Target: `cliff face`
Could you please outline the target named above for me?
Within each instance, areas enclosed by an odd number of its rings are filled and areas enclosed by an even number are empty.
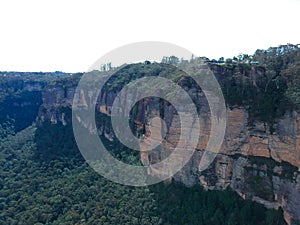
[[[39,107],[42,103],[41,98],[41,90],[46,85],[42,82],[24,82],[17,80],[7,84],[0,84],[0,123],[5,126],[10,125],[13,132],[18,132],[23,129],[29,126],[34,122],[38,112]]]
[[[32,72],[0,72],[0,122],[3,128],[9,125],[14,132],[18,132],[25,128],[29,126],[34,122],[38,114],[39,108],[42,103],[42,91],[45,86],[50,82],[58,78],[68,76],[70,75],[58,72],[54,73]]]
[[[199,183],[207,189],[224,189],[229,186],[244,198],[248,198],[261,203],[267,207],[274,208],[282,207],[287,222],[292,225],[294,220],[300,221],[300,120],[300,115],[294,111],[287,112],[275,121],[272,134],[266,123],[258,121],[249,121],[248,111],[242,107],[227,107],[227,127],[224,141],[220,152],[208,169],[200,173],[198,167],[210,134],[210,113],[203,93],[198,93],[195,97],[199,106],[199,117],[201,130],[197,150],[189,162],[180,172],[175,175],[174,179],[189,186]],[[168,103],[162,102],[155,98],[151,98],[138,102],[137,112],[134,116],[134,131],[137,135],[142,129],[145,136],[149,135],[150,130],[155,132],[150,122],[151,118],[159,115],[163,118],[168,129],[168,134],[159,149],[141,154],[141,161],[145,164],[154,163],[168,156],[178,141],[180,134],[180,125],[175,118],[174,109]],[[43,91],[43,103],[39,112],[39,119],[41,126],[43,121],[50,121],[54,124],[60,122],[65,125],[72,123],[70,117],[63,109],[71,107],[76,86],[48,86]],[[113,90],[101,93],[97,106],[99,112],[109,116],[112,104],[117,94]],[[98,123],[98,130],[108,139],[113,141],[115,137],[110,124],[106,123]],[[81,105],[89,105],[95,97],[93,93],[82,91]],[[147,143],[142,142],[141,149],[147,149]],[[160,132],[152,135],[158,138]],[[89,122],[85,120],[85,126],[89,126]],[[193,89],[188,91],[192,93]]]

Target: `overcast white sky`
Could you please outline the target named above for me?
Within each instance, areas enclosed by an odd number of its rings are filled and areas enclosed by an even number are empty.
[[[0,70],[19,71],[63,71],[68,72],[85,71],[101,56],[113,49],[129,43],[143,41],[161,41],[173,43],[185,48],[199,56],[206,56],[210,58],[231,57],[240,53],[253,54],[256,49],[290,43],[296,44],[300,43],[300,0],[208,0],[204,1],[194,0],[177,1],[173,0],[154,0],[150,1],[134,0],[109,0],[103,1],[95,0],[0,0]]]

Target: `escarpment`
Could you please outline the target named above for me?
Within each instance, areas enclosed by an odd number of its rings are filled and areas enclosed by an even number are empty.
[[[223,89],[227,105],[227,125],[223,143],[218,155],[206,171],[199,172],[199,164],[206,147],[211,131],[211,113],[203,91],[195,91],[196,87],[187,80],[179,78],[176,82],[182,85],[192,98],[197,106],[200,126],[199,138],[196,151],[188,163],[172,178],[189,186],[200,184],[206,189],[223,189],[230,187],[242,197],[261,203],[270,208],[277,208],[282,207],[287,222],[292,225],[294,221],[300,221],[300,114],[297,110],[286,107],[283,112],[279,111],[280,105],[275,108],[276,115],[266,111],[256,109],[256,101],[252,100],[244,104],[247,100],[240,102],[240,96],[234,96],[232,91],[227,89],[228,81],[227,77],[232,73],[232,69],[222,66],[213,65],[212,68]],[[149,136],[152,130],[152,137],[157,137],[162,134],[151,128],[151,120],[157,116],[163,119],[167,129],[167,134],[158,149],[149,152],[142,151],[140,155],[141,162],[145,165],[156,163],[169,156],[180,139],[180,124],[176,118],[176,111],[170,103],[154,97],[149,97],[138,102],[131,112],[130,122],[132,126],[132,131],[143,143],[143,137]],[[62,83],[50,85],[43,89],[42,97],[43,103],[39,110],[38,123],[40,127],[47,121],[53,124],[71,125],[71,109],[76,88],[76,83],[66,85]],[[98,133],[110,141],[117,140],[111,125],[108,119],[111,114],[111,108],[119,90],[110,86],[100,92],[99,96],[91,91],[85,90],[80,90],[80,103],[82,107],[87,107],[96,101],[95,109],[99,116],[96,122]],[[251,67],[238,72],[250,78],[246,81],[253,89],[260,85],[265,74],[264,70],[259,67]],[[281,79],[270,81],[268,85],[275,85],[274,87],[279,93]],[[77,118],[86,127],[91,126],[91,121],[81,118]],[[125,101],[121,104],[129,104],[131,100],[130,96],[124,96]],[[147,142],[141,145],[141,150],[147,150]],[[143,65],[142,68],[150,70],[151,65]],[[278,103],[276,97],[270,103]],[[250,92],[250,86],[244,86]],[[278,100],[282,97],[277,93]],[[264,107],[274,107],[269,105]]]

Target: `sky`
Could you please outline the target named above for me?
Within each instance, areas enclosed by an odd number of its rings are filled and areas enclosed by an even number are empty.
[[[276,46],[289,43],[296,44],[300,43],[300,0],[184,0],[154,0],[150,1],[136,0],[39,0],[0,0],[0,71],[45,71],[84,72],[98,59],[105,54],[118,47],[136,42],[147,41],[162,41],[178,45],[192,52],[197,56],[204,56],[217,59],[221,57],[229,58],[241,53],[252,54],[258,49],[266,49],[271,46]]]

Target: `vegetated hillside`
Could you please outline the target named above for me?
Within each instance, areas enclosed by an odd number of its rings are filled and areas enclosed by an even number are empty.
[[[274,48],[270,48],[267,50],[257,50],[253,56],[243,55],[239,56],[237,63],[227,63],[215,66],[221,71],[227,75],[220,77],[226,101],[228,105],[240,105],[248,108],[250,119],[259,119],[267,123],[272,131],[275,118],[282,116],[286,111],[294,109],[299,109],[300,103],[300,82],[299,78],[300,70],[300,50],[298,46],[294,45],[286,45]]]
[[[264,147],[266,134],[278,133],[279,121],[288,112],[296,112],[299,107],[300,86],[298,82],[300,54],[298,46],[289,45],[265,50],[259,50],[252,56],[242,55],[234,59],[207,60],[221,85],[229,111],[234,113],[230,116],[235,120],[243,119],[243,123],[231,124],[229,130],[236,131],[242,136],[246,136],[248,127],[253,128],[249,141],[259,132],[259,137],[251,148],[232,157],[222,153],[211,167],[203,174],[192,176],[185,170],[174,180],[191,183],[196,181],[206,188],[222,188],[227,187],[226,191],[205,191],[196,184],[191,189],[175,182],[168,185],[161,184],[145,188],[131,188],[109,182],[91,170],[84,162],[77,148],[73,137],[70,116],[73,95],[80,75],[63,79],[55,79],[41,91],[43,103],[39,110],[38,129],[29,128],[14,136],[9,135],[30,125],[34,121],[37,112],[35,107],[29,107],[34,112],[25,116],[29,121],[22,123],[20,117],[22,108],[16,108],[26,100],[21,93],[21,102],[16,101],[18,95],[13,92],[13,100],[6,96],[3,102],[16,102],[16,107],[2,112],[10,118],[12,111],[18,121],[5,126],[9,120],[4,118],[2,122],[3,138],[1,142],[0,224],[157,224],[284,224],[282,210],[268,210],[262,206],[249,200],[244,200],[231,190],[239,187],[240,195],[259,196],[261,202],[285,199],[284,211],[286,220],[291,224],[297,219],[297,194],[291,202],[291,196],[298,186],[295,167],[270,159],[266,160],[265,152],[256,151]],[[149,62],[126,66],[109,80],[99,101],[108,107],[113,103],[114,94],[125,84],[136,78],[148,75],[156,76],[165,74],[185,87],[192,87],[193,83],[176,68],[163,64]],[[120,144],[114,138],[112,142],[105,140],[113,136],[109,116],[106,112],[100,110],[97,114],[97,123],[102,139],[110,149],[112,154],[127,163],[139,164],[139,156]],[[200,59],[182,60],[167,56],[164,61],[184,68],[190,64],[196,63]],[[139,112],[133,109],[131,113],[143,122],[147,120],[145,112]],[[132,124],[136,135],[146,132],[145,127]],[[260,154],[265,157],[253,158],[247,155],[250,150],[252,155]],[[148,104],[159,104],[162,102],[154,100]],[[284,183],[286,192],[282,189],[280,182]],[[229,140],[240,140],[231,135]],[[242,134],[237,130],[245,126]],[[294,135],[289,126],[286,130]],[[162,109],[158,111],[163,114],[167,116]],[[3,110],[7,109],[1,103]],[[238,178],[235,173],[241,173]],[[288,124],[285,119],[282,123]],[[15,125],[21,128],[15,129]]]
[[[248,200],[244,200],[235,193],[229,189],[225,191],[205,191],[199,186],[188,188],[179,183],[159,184],[149,187],[137,188],[116,184],[107,180],[96,173],[82,160],[66,156],[47,161],[35,160],[36,145],[34,138],[35,127],[30,127],[14,135],[1,140],[0,150],[1,154],[0,163],[0,224],[57,224],[61,225],[86,224],[102,225],[121,224],[139,225],[158,224],[178,225],[187,224],[210,224],[214,225],[255,224],[269,225],[274,224],[285,224],[281,210],[268,210],[261,205]],[[124,153],[122,157],[130,157]]]
[[[219,154],[207,170],[202,173],[198,171],[198,165],[209,136],[209,109],[204,95],[194,90],[198,88],[193,81],[180,70],[167,64],[153,63],[148,62],[128,65],[117,72],[108,81],[99,96],[92,92],[90,87],[88,92],[82,91],[82,104],[86,106],[97,97],[96,115],[97,129],[103,140],[108,139],[113,155],[124,161],[134,163],[140,158],[145,162],[155,163],[157,159],[162,159],[168,156],[168,146],[162,145],[162,151],[156,151],[140,156],[135,152],[127,151],[116,139],[110,123],[110,108],[117,94],[125,84],[135,79],[145,76],[163,76],[176,82],[190,94],[195,102],[200,116],[201,136],[196,152],[186,167],[172,178],[189,186],[200,184],[206,189],[225,189],[229,187],[245,198],[262,203],[268,207],[283,208],[286,221],[291,224],[296,220],[300,220],[299,188],[300,178],[298,170],[299,164],[299,147],[298,102],[290,94],[293,82],[288,81],[286,71],[296,65],[299,59],[299,50],[297,46],[288,45],[259,52],[253,56],[242,55],[237,58],[228,60],[209,60],[205,58],[194,58],[190,60],[180,60],[175,57],[164,57],[163,62],[177,65],[184,70],[198,66],[203,60],[207,62],[220,83],[226,100],[228,116],[227,128],[223,145]],[[76,153],[75,149],[70,150],[67,145],[73,143],[70,138],[56,143],[51,140],[62,140],[56,135],[59,130],[71,130],[66,127],[71,126],[70,109],[72,105],[73,96],[79,77],[75,79],[69,78],[52,84],[46,87],[43,92],[43,104],[39,113],[39,127],[36,134],[42,142],[38,142],[37,156],[44,159]],[[143,134],[147,135],[147,122],[151,116],[156,115],[162,117],[166,121],[168,130],[174,132],[167,136],[166,141],[170,143],[176,141],[179,129],[176,124],[172,123],[173,114],[169,103],[156,98],[147,98],[135,105],[131,112],[130,124],[134,134],[139,137]],[[105,77],[108,71],[94,71],[90,74],[94,76],[99,75]],[[49,132],[42,132],[53,128],[54,139],[49,138]],[[259,54],[263,54],[261,61],[256,61]],[[292,89],[293,96],[297,96],[297,89]],[[67,132],[60,136],[70,137]],[[86,85],[97,85],[94,81]],[[87,120],[85,124],[91,124]],[[172,141],[167,139],[173,137]]]

